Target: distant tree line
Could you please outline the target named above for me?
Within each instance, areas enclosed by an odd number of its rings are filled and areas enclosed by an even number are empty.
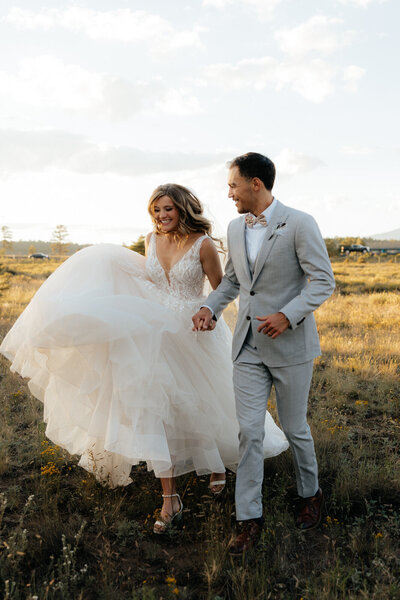
[[[337,237],[333,238],[326,238],[325,241],[329,255],[332,257],[340,255],[340,249],[341,245],[359,244],[363,244],[365,243],[363,239],[356,237],[344,237],[342,238]],[[136,241],[132,242],[130,246],[128,246],[130,249],[143,255],[145,254],[145,238],[142,234]]]
[[[30,255],[38,252],[60,256],[66,256],[73,253],[86,246],[70,242],[67,227],[61,224],[56,226],[52,233],[50,242],[40,241],[42,240],[13,241],[13,235],[11,229],[7,226],[3,225],[0,229],[1,238],[0,243],[0,254],[12,253],[20,255]],[[360,244],[372,247],[396,247],[400,245],[400,240],[375,240],[371,238],[349,237],[336,237],[324,239],[330,257],[340,256],[340,247],[355,244]],[[128,248],[143,255],[145,254],[145,235],[140,235],[137,239],[130,244]]]
[[[333,238],[325,238],[325,243],[330,257],[339,256],[340,254],[340,250],[341,246],[348,246],[353,244],[357,244],[366,245],[365,239],[358,237],[337,237]]]
[[[346,246],[354,244],[360,244],[370,246],[370,247],[399,246],[400,242],[399,240],[374,240],[370,238],[350,237],[335,237],[333,238],[325,238],[325,243],[330,257],[335,257],[340,255],[340,250],[341,246]],[[132,242],[130,246],[128,246],[130,249],[143,255],[145,254],[145,238],[142,234],[136,241]]]
[[[140,254],[145,255],[145,237],[144,235],[140,235],[138,239],[129,246],[129,250],[130,249]]]
[[[355,237],[336,237],[334,238],[325,238],[325,243],[330,257],[340,256],[340,250],[341,246],[349,246],[353,244],[359,244],[371,247],[371,249],[384,247],[389,248],[400,247],[400,240],[378,240],[371,238],[363,237],[365,238]]]
[[[12,251],[13,247],[13,243],[12,238],[13,237],[11,229],[8,226],[4,225],[1,228],[1,253],[4,254],[8,251]]]
[[[51,240],[47,242],[39,240],[17,241],[13,241],[13,235],[11,229],[5,225],[0,228],[0,233],[1,237],[0,244],[0,253],[3,255],[7,254],[28,255],[39,253],[50,254],[63,257],[73,253],[86,246],[69,242],[69,234],[66,226],[61,224],[56,226],[52,233]]]

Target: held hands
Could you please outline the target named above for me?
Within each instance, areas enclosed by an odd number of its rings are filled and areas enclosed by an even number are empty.
[[[214,329],[216,324],[216,320],[213,320],[211,311],[207,307],[202,307],[192,318],[193,324],[192,331],[210,331]]]
[[[267,335],[274,339],[284,332],[290,325],[290,322],[284,314],[280,312],[261,317],[257,316],[256,319],[262,322],[258,328],[258,332],[262,332]]]

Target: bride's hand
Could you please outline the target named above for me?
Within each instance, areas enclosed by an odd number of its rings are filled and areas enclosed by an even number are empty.
[[[193,331],[203,331],[212,330],[215,325],[212,325],[212,314],[211,310],[203,306],[192,318],[193,324]]]
[[[207,330],[210,331],[212,331],[216,326],[216,321],[213,319],[211,319],[210,323]]]

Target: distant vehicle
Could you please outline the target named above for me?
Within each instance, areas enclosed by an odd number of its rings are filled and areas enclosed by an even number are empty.
[[[368,253],[370,252],[370,248],[371,247],[358,244],[354,244],[346,246],[342,245],[340,249],[341,254],[344,254],[348,255],[352,252],[360,252],[364,254]]]
[[[29,254],[29,258],[40,259],[49,259],[49,256],[43,253],[37,252],[38,253],[34,253],[30,255]]]

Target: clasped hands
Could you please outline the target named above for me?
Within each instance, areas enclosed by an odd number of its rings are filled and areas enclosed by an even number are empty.
[[[280,335],[290,326],[290,322],[284,314],[280,312],[265,316],[257,316],[256,319],[261,322],[257,329],[260,332],[274,339]],[[213,316],[209,308],[203,307],[192,317],[193,325],[192,331],[210,331],[215,328],[216,322],[212,317]]]
[[[192,318],[193,324],[192,331],[210,331],[214,329],[216,325],[216,321],[213,319],[213,315],[210,309],[206,307],[202,307]]]

